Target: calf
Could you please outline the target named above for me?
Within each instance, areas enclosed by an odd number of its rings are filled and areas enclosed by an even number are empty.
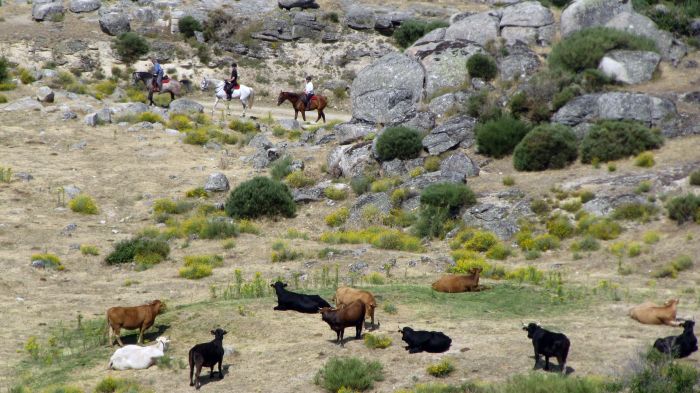
[[[127,345],[116,350],[110,359],[109,368],[116,370],[139,369],[146,369],[155,364],[159,358],[163,356],[169,345],[169,341],[167,337],[158,337],[155,344],[150,346]]]
[[[346,327],[356,327],[356,339],[360,339],[366,311],[364,303],[358,300],[353,302],[341,309],[333,309],[329,307],[321,308],[318,312],[322,314],[322,318],[337,335],[336,343],[340,343],[341,346],[344,346],[343,341],[344,331]]]
[[[442,277],[431,285],[433,289],[439,292],[454,293],[474,291],[478,289],[480,272],[483,270],[479,267],[476,267],[469,270],[470,274],[466,275],[447,275]]]
[[[303,313],[318,313],[319,309],[324,308],[330,308],[330,304],[317,295],[307,295],[291,292],[286,290],[287,284],[278,281],[271,285],[275,290],[278,300],[278,305],[273,309],[281,311],[291,310]]]
[[[402,340],[409,344],[404,348],[411,353],[427,352],[432,353],[439,353],[447,351],[451,345],[451,340],[448,336],[441,332],[429,331],[416,331],[409,327],[405,327],[398,332],[402,334]]]
[[[564,334],[551,332],[544,329],[534,322],[527,325],[523,324],[523,330],[527,331],[528,338],[532,339],[532,343],[534,348],[535,360],[535,364],[534,368],[536,369],[541,355],[545,356],[545,363],[544,370],[549,370],[549,357],[556,357],[561,368],[561,372],[565,374],[566,368],[566,361],[570,346],[570,341]]]
[[[165,304],[158,299],[148,304],[134,307],[113,307],[108,309],[106,313],[107,317],[109,339],[110,347],[114,344],[112,336],[115,335],[120,346],[123,346],[120,336],[120,329],[139,329],[138,344],[143,344],[143,333],[154,324],[156,316],[165,309]]]
[[[202,367],[210,367],[210,380],[214,375],[214,367],[218,362],[218,372],[220,379],[224,378],[222,370],[222,365],[224,353],[223,342],[223,338],[227,331],[218,328],[210,333],[216,337],[211,342],[198,344],[190,349],[188,358],[190,370],[190,386],[195,386],[196,389],[201,388],[200,375]],[[196,366],[196,373],[193,372]]]
[[[643,324],[647,324],[658,325],[663,324],[671,326],[678,326],[679,324],[676,317],[677,305],[679,303],[679,299],[670,299],[662,306],[658,306],[652,303],[648,302],[642,304],[634,307],[629,310],[629,316]]]
[[[694,325],[694,321],[688,320],[679,325],[685,329],[680,336],[670,336],[657,339],[654,344],[654,348],[663,353],[670,355],[674,358],[684,358],[698,350],[697,339],[693,331]]]
[[[355,301],[361,301],[365,306],[366,311],[365,320],[369,314],[371,318],[371,325],[374,326],[374,314],[377,304],[375,299],[371,292],[347,287],[342,287],[337,289],[335,296],[333,299],[338,309],[344,307]]]

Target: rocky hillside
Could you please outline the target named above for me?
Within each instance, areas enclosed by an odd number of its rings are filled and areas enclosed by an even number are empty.
[[[631,305],[679,298],[678,317],[686,320],[699,312],[700,154],[698,43],[700,10],[688,3],[604,0],[500,1],[300,0],[188,1],[11,0],[0,5],[0,227],[1,304],[8,317],[0,336],[0,386],[12,392],[182,392],[189,388],[187,359],[190,346],[210,340],[210,329],[227,329],[224,380],[209,380],[201,389],[216,392],[566,392],[690,392],[699,387],[698,352],[676,361],[647,352],[656,338],[680,334],[681,328],[642,325],[626,316]],[[277,299],[269,284],[277,279],[286,282],[289,290],[320,295],[330,301],[339,285],[362,287],[376,295],[378,326],[340,348],[320,315],[273,311]],[[148,370],[104,370],[114,350],[106,345],[104,311],[111,306],[143,304],[157,298],[169,305],[145,338],[167,335],[173,341],[165,356]],[[564,378],[533,368],[532,345],[521,328],[521,321],[539,321],[549,329],[566,333],[573,344]],[[242,83],[255,89],[256,100],[243,119],[239,101],[213,111],[213,91],[198,88],[203,78],[226,78],[231,62],[238,62]],[[313,75],[318,94],[328,96],[327,122],[315,123],[316,110],[294,120],[290,103],[278,104],[279,91],[300,91],[305,75]],[[155,96],[156,106],[148,106],[146,86],[132,80],[132,72],[149,70],[151,55],[159,59],[170,76],[189,86],[172,101],[167,94]],[[405,352],[397,326],[442,331],[453,339],[449,351],[439,354]],[[479,291],[448,294],[431,290],[431,283],[448,273],[464,274],[481,268]],[[134,334],[121,333],[126,343],[135,343]]]

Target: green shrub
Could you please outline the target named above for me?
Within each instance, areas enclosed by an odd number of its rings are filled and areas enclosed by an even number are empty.
[[[615,239],[619,236],[622,231],[622,227],[618,223],[607,218],[601,219],[595,219],[587,228],[586,233],[592,236],[597,239],[604,240],[610,240]]]
[[[285,182],[293,188],[300,188],[307,187],[315,183],[314,179],[306,176],[303,171],[296,170],[292,172],[285,177]]]
[[[233,119],[229,124],[229,129],[240,132],[244,134],[253,133],[258,132],[258,127],[255,122],[237,119]]]
[[[476,53],[467,59],[467,68],[470,77],[480,78],[486,81],[490,81],[496,77],[498,72],[498,68],[494,59],[486,54]]]
[[[333,244],[353,244],[368,243],[378,248],[415,252],[421,252],[425,250],[418,238],[406,234],[398,230],[375,227],[369,227],[362,230],[352,231],[324,232],[319,239],[323,242]]]
[[[552,110],[556,111],[565,105],[571,100],[578,95],[578,91],[571,87],[566,87],[554,95],[552,99]]]
[[[689,184],[692,186],[700,186],[700,170],[695,170],[697,171],[692,172],[689,177]]]
[[[449,359],[442,359],[439,363],[433,364],[427,367],[426,371],[431,375],[435,377],[444,377],[448,375],[454,371],[455,367]]]
[[[193,202],[186,201],[177,201],[177,202],[167,198],[163,198],[159,199],[156,199],[153,204],[153,209],[154,213],[160,214],[164,213],[169,214],[181,214],[190,211],[194,206]]]
[[[441,165],[441,158],[437,156],[430,156],[425,159],[424,166],[425,171],[430,172],[434,172],[439,170]]]
[[[203,31],[203,27],[199,21],[193,17],[189,15],[179,19],[178,24],[179,31],[186,37],[189,38],[194,37],[196,31]]]
[[[636,220],[645,222],[648,221],[656,215],[658,211],[658,208],[652,204],[634,202],[630,203],[626,203],[619,206],[614,210],[611,216],[613,219],[622,220]]]
[[[161,123],[161,124],[165,123],[162,117],[158,114],[151,112],[143,112],[137,116],[137,121],[142,122],[157,123]]]
[[[561,215],[557,215],[549,220],[546,225],[548,232],[552,235],[560,239],[566,239],[573,236],[575,233],[575,227],[569,220],[566,216]]]
[[[392,188],[397,186],[401,183],[400,179],[390,178],[383,178],[374,181],[370,187],[371,192],[376,193],[381,192],[385,192]]]
[[[581,209],[582,205],[582,201],[579,199],[575,199],[564,202],[561,206],[562,209],[571,213],[575,213]]]
[[[392,206],[396,207],[400,207],[403,202],[409,198],[409,191],[405,188],[398,188],[394,190],[393,190],[390,196],[390,200],[392,204]]]
[[[593,237],[587,234],[584,238],[579,241],[572,244],[570,249],[575,252],[582,251],[586,251],[590,252],[600,250],[600,243]]]
[[[421,134],[416,130],[411,128],[399,126],[387,128],[379,137],[376,145],[379,158],[383,161],[389,161],[396,158],[403,159],[409,159],[417,157],[423,148]]]
[[[234,223],[223,217],[214,217],[210,218],[198,215],[189,218],[180,223],[177,228],[173,228],[177,236],[184,237],[190,235],[195,235],[200,238],[205,239],[223,239],[237,236],[241,230]]]
[[[19,78],[22,84],[29,84],[34,83],[35,79],[31,72],[25,68],[21,68],[17,71],[19,71]]]
[[[641,243],[633,242],[631,243],[630,243],[627,252],[628,250],[628,256],[632,258],[635,257],[639,256],[642,252],[643,251]]]
[[[40,260],[45,263],[46,267],[53,268],[59,270],[64,270],[65,266],[64,268],[60,259],[57,255],[48,253],[41,254],[33,254],[30,259],[32,261]]]
[[[304,255],[303,253],[293,250],[289,248],[288,244],[282,241],[277,241],[272,244],[271,261],[274,262],[281,262],[294,260]]]
[[[415,178],[425,173],[426,171],[427,170],[423,167],[415,167],[409,171],[409,175],[411,178]]]
[[[120,378],[115,378],[110,376],[105,378],[99,382],[95,388],[94,393],[144,393],[151,392],[151,390],[147,390],[142,388],[137,382],[126,379]]]
[[[499,242],[491,247],[485,254],[487,258],[497,260],[504,260],[508,258],[512,253],[511,248]]]
[[[537,127],[530,131],[517,146],[514,151],[513,161],[515,169],[523,171],[539,171],[549,169],[560,169],[567,166],[577,158],[578,151],[576,137],[569,127],[557,124],[545,124]]]
[[[455,210],[465,206],[470,206],[476,203],[476,197],[472,190],[467,186],[463,184],[453,183],[438,183],[430,185],[423,190],[421,194],[420,201],[421,205],[427,205],[437,207],[446,208],[450,210]]]
[[[406,48],[412,45],[417,40],[433,30],[443,27],[449,27],[448,23],[441,21],[431,21],[431,22],[413,19],[408,19],[410,20],[403,21],[399,27],[394,31],[393,36],[397,43],[402,48]]]
[[[194,125],[187,115],[183,114],[172,114],[167,124],[168,128],[175,129],[179,131],[184,131],[190,129],[194,127]]]
[[[586,203],[594,199],[595,198],[595,194],[591,191],[587,190],[585,190],[579,193],[579,197],[582,203]]]
[[[475,251],[480,252],[485,252],[487,251],[499,243],[498,237],[494,233],[486,231],[475,231],[469,239],[463,244],[463,248],[467,250]]]
[[[347,198],[347,191],[343,188],[338,188],[333,186],[329,186],[324,189],[324,196],[332,200],[343,200]]]
[[[213,275],[212,274],[212,267],[208,265],[202,264],[193,264],[193,265],[181,267],[179,270],[179,276],[183,278],[190,279],[199,279]]]
[[[630,378],[628,385],[630,393],[693,393],[694,388],[700,379],[700,375],[696,367],[690,364],[671,361],[668,356],[661,353],[652,348],[647,353],[639,366],[634,368],[637,370]]]
[[[69,202],[69,208],[73,211],[78,213],[85,214],[93,215],[98,213],[98,209],[96,204],[94,200],[88,195],[84,194],[80,194],[75,197]]]
[[[384,377],[383,374],[383,366],[378,361],[367,361],[356,358],[344,358],[334,357],[329,360],[318,372],[314,378],[314,382],[329,392],[334,393],[338,392],[342,388],[347,388],[362,391],[370,389],[373,387],[375,381],[382,381]]]
[[[120,59],[129,65],[135,62],[140,57],[148,53],[149,51],[149,46],[147,41],[136,33],[134,32],[127,32],[119,35],[113,42],[113,47]]]
[[[0,83],[4,83],[5,82],[9,79],[10,73],[10,63],[7,59],[7,58],[3,56],[1,57],[0,58]]]
[[[8,100],[6,96],[1,94],[0,95],[0,104],[3,104],[8,102]]]
[[[558,238],[549,234],[543,234],[537,236],[533,238],[533,246],[535,250],[542,251],[546,251],[555,249],[559,248],[560,243]]]
[[[366,347],[372,349],[384,349],[389,347],[393,343],[390,337],[383,335],[374,335],[370,333],[366,333],[364,337],[364,342]]]
[[[281,215],[287,217],[293,217],[296,211],[296,207],[292,195],[287,186],[282,183],[270,179],[266,177],[258,177],[242,183],[232,191],[227,200],[225,206],[225,210],[228,215],[237,218],[254,218],[262,216],[274,216]]]
[[[596,69],[600,61],[607,52],[614,49],[621,49],[651,51],[657,51],[655,43],[651,39],[615,29],[603,27],[592,27],[571,34],[554,46],[548,58],[550,68],[578,72],[588,69]]]
[[[515,185],[515,180],[513,177],[509,176],[505,176],[502,180],[503,185],[506,186],[510,186],[508,187]]]
[[[123,240],[114,245],[114,249],[105,259],[106,263],[111,264],[131,263],[137,256],[159,256],[158,261],[162,261],[169,255],[170,249],[169,245],[165,241],[142,236],[138,236],[131,239]]]
[[[103,97],[109,96],[113,94],[117,86],[117,82],[110,80],[106,80],[95,84],[94,88],[97,94]]]
[[[80,250],[82,255],[90,255],[95,256],[99,255],[99,251],[98,247],[90,245],[82,244],[84,245],[80,245]]]
[[[695,221],[700,223],[700,197],[690,193],[685,196],[678,196],[671,199],[666,206],[670,218],[680,224],[682,224],[687,221]]]
[[[654,244],[659,242],[660,238],[660,236],[658,232],[654,231],[648,231],[643,234],[642,239],[646,244]]]
[[[331,213],[325,217],[325,221],[328,226],[335,227],[342,225],[346,222],[349,217],[349,209],[346,207],[342,207],[337,210]]]
[[[370,177],[362,175],[362,176],[351,178],[350,185],[354,193],[359,196],[366,192],[370,189],[373,179]]]
[[[663,143],[663,138],[660,134],[637,122],[625,120],[604,120],[595,124],[581,142],[581,162],[586,163],[592,162],[594,158],[604,162],[632,156],[646,150],[659,148]]]
[[[544,280],[544,274],[545,273],[533,266],[529,266],[525,267],[519,268],[507,273],[506,278],[507,279],[512,281],[516,281],[521,283],[528,282],[536,285],[540,283]]]
[[[476,135],[478,150],[479,153],[497,158],[501,158],[512,153],[515,148],[530,130],[530,126],[524,122],[507,115],[496,119],[477,125],[476,130]]]
[[[533,199],[531,203],[531,209],[535,214],[539,215],[543,215],[551,211],[551,209],[549,205],[545,200],[541,199]]]
[[[270,172],[271,177],[275,180],[281,180],[293,172],[291,166],[293,160],[292,157],[287,155],[282,158],[277,160],[273,163],[271,167]]]
[[[635,158],[635,165],[639,167],[649,168],[655,165],[655,162],[653,153],[649,152],[643,152],[638,154]]]

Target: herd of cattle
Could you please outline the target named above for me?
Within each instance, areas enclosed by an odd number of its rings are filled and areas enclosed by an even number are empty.
[[[278,304],[274,309],[280,311],[294,311],[311,314],[320,313],[323,319],[336,334],[336,342],[342,346],[345,328],[355,327],[357,339],[361,338],[361,333],[367,317],[371,318],[371,327],[378,328],[380,323],[375,324],[375,310],[378,304],[371,292],[345,287],[338,288],[334,297],[335,308],[318,295],[309,295],[287,291],[287,284],[278,281],[270,285],[276,292]],[[107,321],[110,346],[114,344],[114,335],[121,347],[111,357],[109,367],[118,370],[148,368],[164,355],[169,343],[167,338],[159,337],[154,345],[149,346],[131,345],[123,346],[120,336],[120,329],[139,329],[138,344],[143,344],[143,333],[154,324],[156,316],[164,310],[165,306],[161,301],[157,300],[146,305],[134,307],[114,307],[107,310]],[[654,349],[676,358],[683,358],[698,350],[697,341],[693,331],[694,320],[679,320],[675,314],[679,299],[671,299],[661,306],[650,303],[644,303],[629,310],[629,316],[643,324],[680,326],[684,329],[681,335],[656,339]],[[535,322],[522,325],[533,345],[536,369],[541,357],[545,358],[544,370],[550,370],[549,358],[556,358],[562,373],[566,373],[566,363],[571,343],[565,334],[548,331]],[[210,367],[210,379],[214,373],[214,367],[218,365],[219,378],[223,380],[222,363],[226,351],[223,345],[223,338],[227,332],[219,328],[210,332],[215,338],[210,342],[195,345],[189,350],[190,386],[201,387],[200,374],[203,367]],[[414,330],[408,326],[399,330],[409,353],[429,352],[442,353],[450,348],[452,340],[442,332]],[[452,293],[478,290],[480,268],[474,268],[466,275],[446,275],[431,285],[435,291]]]

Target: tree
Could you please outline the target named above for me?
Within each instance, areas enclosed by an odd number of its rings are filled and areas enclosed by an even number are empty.
[[[127,32],[119,35],[114,42],[113,47],[122,61],[129,65],[135,62],[140,57],[148,53],[149,51],[149,46],[147,41],[136,33],[132,32]]]

